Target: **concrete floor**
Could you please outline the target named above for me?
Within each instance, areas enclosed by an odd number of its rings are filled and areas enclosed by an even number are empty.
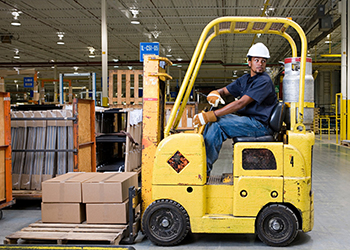
[[[313,175],[313,190],[315,194],[314,200],[315,216],[315,221],[313,230],[308,233],[299,232],[297,239],[288,247],[292,249],[350,249],[350,183],[350,149],[342,146],[335,145],[335,138],[333,134],[330,141],[326,135],[320,141],[317,135],[314,150]],[[236,235],[230,234],[191,234],[180,246],[172,247],[171,249],[260,249],[274,249],[267,246],[260,241],[253,235],[240,234]],[[11,208],[7,208],[3,210],[4,216],[0,223],[0,242],[1,244],[6,236],[25,227],[31,223],[41,219],[40,201],[19,201],[16,205]],[[224,172],[229,172],[232,154],[231,143],[229,140],[222,149],[221,158],[214,167],[213,174],[217,172],[223,171],[222,167],[224,166]],[[143,236],[139,235],[133,247],[138,250],[147,249],[162,249],[164,248],[155,246]]]

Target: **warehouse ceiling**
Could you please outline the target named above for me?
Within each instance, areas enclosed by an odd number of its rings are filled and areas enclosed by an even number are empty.
[[[290,17],[304,29],[308,40],[308,52],[315,62],[340,62],[340,57],[321,57],[322,54],[340,54],[341,43],[340,18],[338,11],[338,0],[232,0],[107,0],[108,52],[109,69],[142,69],[142,65],[139,61],[140,42],[148,42],[155,41],[160,43],[160,55],[167,56],[177,65],[171,67],[170,73],[174,78],[171,83],[172,87],[176,86],[183,77],[203,28],[215,18],[223,16],[257,16]],[[97,72],[98,86],[100,88],[101,68],[101,1],[93,0],[0,0],[0,51],[0,72],[5,78],[7,91],[14,91],[11,87],[15,83],[20,85],[24,74],[39,71],[39,79],[55,77],[54,65],[58,66],[56,73],[89,72]],[[273,74],[280,70],[280,62],[291,55],[290,47],[287,41],[280,36],[263,34],[257,37],[245,34],[229,34],[219,36],[212,41],[205,56],[203,65],[196,80],[196,87],[218,87],[228,83],[248,69],[245,63],[245,54],[253,42],[263,42],[269,47],[271,56],[269,63]],[[320,27],[318,9],[318,5],[325,5],[324,13],[331,21]],[[292,27],[286,30],[293,37],[298,37]],[[86,84],[85,80],[76,79],[75,84]],[[14,20],[21,22],[20,26],[10,25]],[[64,44],[56,44],[60,37]],[[140,24],[131,24],[137,20]],[[88,56],[93,53],[94,59]]]

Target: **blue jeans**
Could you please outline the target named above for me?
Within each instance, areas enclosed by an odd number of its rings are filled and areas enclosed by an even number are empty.
[[[219,154],[222,144],[227,138],[231,138],[243,136],[254,137],[269,135],[270,131],[269,127],[264,125],[256,119],[245,116],[240,116],[232,114],[228,114],[218,118],[216,122],[210,123],[206,125],[203,135],[205,143],[207,160],[207,172],[209,176],[211,170],[214,163],[218,158]]]

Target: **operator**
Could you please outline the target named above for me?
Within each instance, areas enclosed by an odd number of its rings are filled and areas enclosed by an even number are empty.
[[[277,98],[274,86],[270,77],[265,71],[266,67],[266,61],[270,56],[268,48],[262,43],[255,43],[249,50],[247,54],[250,73],[244,75],[239,78],[225,87],[213,91],[207,96],[207,100],[212,107],[217,107],[219,103],[225,104],[223,97],[230,95],[234,96],[236,100],[219,109],[212,111],[200,113],[194,116],[193,122],[194,128],[209,123],[205,128],[203,135],[205,143],[207,160],[207,175],[209,176],[212,169],[212,166],[217,159],[223,142],[228,138],[241,137],[249,136],[250,137],[257,137],[272,134],[272,130],[269,127],[268,121],[274,107],[277,102]]]

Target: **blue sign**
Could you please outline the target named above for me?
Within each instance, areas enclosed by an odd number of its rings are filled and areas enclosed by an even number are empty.
[[[159,55],[159,43],[157,42],[141,42],[140,45],[140,62],[143,62],[143,56],[147,54]]]
[[[34,77],[24,77],[24,81],[23,79],[24,84],[24,88],[33,88],[34,86]]]

